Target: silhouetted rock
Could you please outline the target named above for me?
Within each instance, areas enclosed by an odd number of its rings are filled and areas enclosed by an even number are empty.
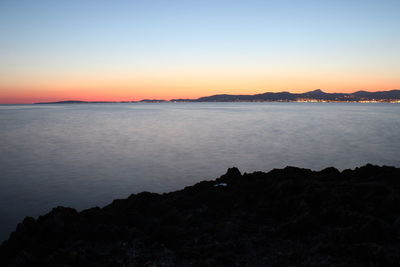
[[[392,167],[378,167],[370,164],[353,170],[345,170],[341,172],[334,168],[327,168],[319,172],[293,167],[272,170],[268,173],[258,172],[242,175],[237,168],[231,168],[216,181],[204,181],[176,192],[161,194],[145,192],[132,195],[128,198],[115,200],[104,208],[93,208],[79,212],[70,208],[57,207],[47,214],[36,219],[27,217],[0,247],[0,266],[7,266],[386,266],[398,266],[400,261],[400,169]]]
[[[218,180],[235,179],[240,178],[242,175],[238,168],[234,167],[230,168],[229,167],[227,171],[226,174],[222,175]]]

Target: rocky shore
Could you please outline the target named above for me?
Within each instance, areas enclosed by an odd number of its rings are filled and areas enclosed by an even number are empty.
[[[128,198],[115,200],[104,208],[94,208],[78,212],[71,208],[57,207],[47,214],[36,219],[27,217],[0,247],[0,266],[7,266],[386,266],[400,266],[400,168],[367,165],[353,170],[339,171],[333,167],[318,171],[289,167],[273,170],[267,173],[257,172],[242,175],[237,168],[230,168],[227,173],[214,181],[204,181],[179,191],[162,194],[144,192],[132,195]]]

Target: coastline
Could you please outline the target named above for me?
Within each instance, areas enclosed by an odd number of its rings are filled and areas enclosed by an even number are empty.
[[[71,208],[58,207],[37,219],[27,217],[0,247],[0,263],[11,266],[33,265],[94,266],[190,266],[194,265],[223,266],[299,266],[324,266],[328,265],[355,266],[395,266],[400,260],[400,168],[368,165],[356,169],[339,171],[332,167],[319,171],[290,167],[275,169],[267,173],[259,172],[241,174],[238,169],[233,168],[216,180],[204,181],[175,192],[160,194],[145,192],[132,195],[126,199],[118,199],[103,208],[97,207],[79,212]]]

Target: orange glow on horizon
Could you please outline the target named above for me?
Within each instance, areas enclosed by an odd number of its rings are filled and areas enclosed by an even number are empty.
[[[7,95],[0,93],[0,104],[30,104],[40,102],[52,102],[68,100],[93,101],[127,102],[134,101],[139,101],[143,99],[161,99],[165,100],[178,99],[195,99],[200,97],[221,94],[248,94],[250,95],[268,92],[278,92],[287,91],[293,93],[302,93],[318,89],[328,93],[352,93],[358,91],[368,91],[372,92],[377,91],[386,91],[396,89],[400,87],[375,88],[351,90],[329,90],[318,87],[302,90],[292,90],[288,89],[276,90],[231,90],[227,89],[223,90],[211,90],[182,92],[178,91],[165,92],[157,92],[139,93],[135,94],[135,90],[122,90],[116,89],[107,91],[101,90],[90,90],[86,91],[82,90],[76,90],[45,92],[16,93],[12,93]]]
[[[97,101],[136,101],[144,99],[163,99],[168,100],[172,99],[185,98],[191,99],[218,94],[256,94],[268,92],[275,92],[288,91],[292,93],[301,93],[318,89],[331,93],[350,93],[361,90],[368,91],[386,91],[400,88],[400,79],[387,79],[376,77],[345,77],[338,75],[330,75],[329,78],[302,73],[297,75],[240,75],[217,74],[204,76],[198,75],[164,75],[146,76],[131,78],[114,77],[90,78],[69,78],[60,83],[61,77],[51,80],[38,81],[30,79],[30,82],[22,80],[17,83],[14,81],[0,82],[0,104],[25,104],[39,102],[48,102],[68,100]]]

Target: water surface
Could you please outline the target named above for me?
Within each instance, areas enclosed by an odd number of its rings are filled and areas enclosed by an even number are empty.
[[[140,191],[164,192],[178,189],[204,179],[213,179],[224,173],[228,167],[237,166],[242,172],[265,171],[290,165],[318,170],[332,165],[340,169],[351,168],[368,163],[400,167],[400,104],[322,103],[152,103],[136,104],[0,105],[0,240],[4,240],[24,216],[38,216],[58,205],[69,206],[79,209],[104,205],[116,198],[123,198]]]

